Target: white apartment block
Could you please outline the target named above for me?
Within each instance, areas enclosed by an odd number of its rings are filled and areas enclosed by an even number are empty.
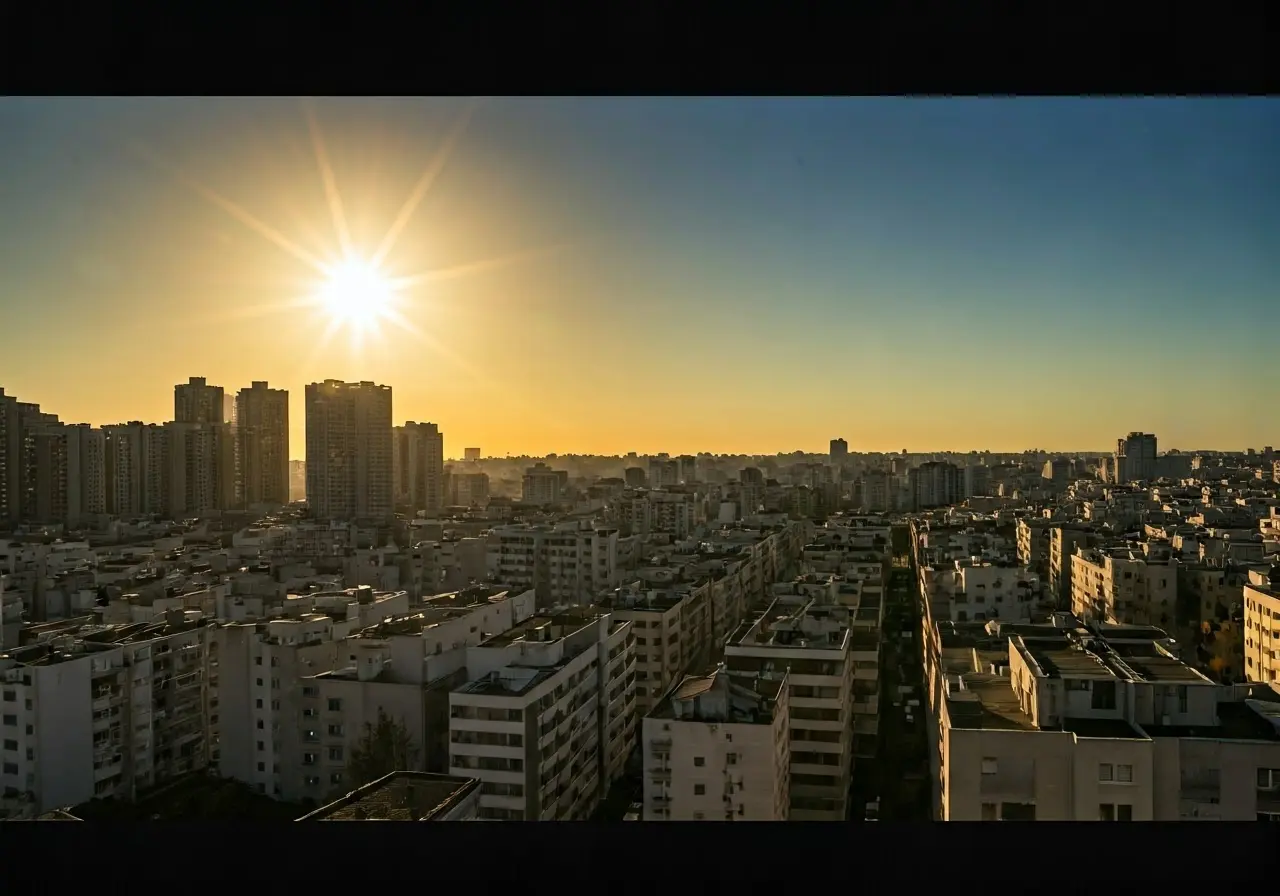
[[[1178,562],[1172,556],[1165,562],[1151,561],[1147,556],[1132,548],[1123,546],[1111,548],[1091,548],[1079,547],[1071,559],[1072,566],[1071,585],[1072,592],[1071,611],[1081,619],[1112,623],[1142,625],[1173,626],[1177,604]]]
[[[1277,673],[1280,668],[1280,574],[1273,572],[1269,574],[1250,570],[1249,581],[1243,588],[1244,612],[1244,654],[1245,674],[1248,680],[1272,684],[1278,681]]]
[[[627,490],[616,502],[616,511],[620,527],[629,534],[645,536],[654,533],[667,533],[678,539],[688,538],[701,523],[705,522],[704,504],[699,496],[691,492],[652,490]]]
[[[8,649],[0,658],[0,783],[7,806],[22,804],[38,812],[100,798],[128,799],[171,778],[208,767],[215,740],[217,663],[212,645],[213,626],[177,614],[168,622],[122,626],[85,625],[79,622],[41,626],[23,633],[35,642]]]
[[[394,516],[392,397],[391,387],[368,382],[352,383],[327,380],[306,385],[306,490],[308,507],[314,517],[323,520],[389,520]]]
[[[497,820],[587,820],[635,745],[637,725],[634,694],[634,655],[630,623],[615,621],[609,614],[587,609],[552,615],[539,615],[467,651],[467,676],[472,680],[450,694],[450,774],[478,777],[481,781],[481,818]]]
[[[956,621],[981,621],[992,619],[1007,621],[1029,620],[1038,612],[1049,608],[1043,604],[1042,582],[1038,574],[1026,568],[1007,562],[990,562],[976,559],[954,561],[950,566],[922,568],[920,574],[926,598],[930,602],[932,618],[949,618]]]
[[[643,721],[644,821],[787,821],[790,809],[790,749],[787,675],[772,678],[731,672],[722,667],[708,675],[685,676]]]
[[[550,525],[522,525],[497,527],[492,535],[496,541],[495,581],[521,589],[532,588],[537,594],[540,607],[589,603],[596,593],[618,585],[618,531],[611,528],[593,529],[577,522]]]
[[[400,593],[380,603],[391,608],[389,615],[353,614],[324,603],[314,604],[292,618],[225,628],[225,684],[220,695],[224,727],[219,758],[222,773],[255,786],[260,792],[289,801],[322,804],[352,789],[347,767],[350,755],[382,711],[409,733],[412,771],[442,772],[447,767],[448,691],[465,681],[466,649],[532,615],[533,593],[514,594],[486,587],[432,597],[411,608]]]
[[[1175,647],[1162,630],[1138,626],[1101,626],[1090,630],[1063,613],[1055,625],[955,624],[934,633],[932,673],[940,686],[937,697],[938,795],[940,819],[952,821],[1035,820],[1047,821],[1275,820],[1280,816],[1280,695],[1266,685],[1217,685],[1175,658]]]
[[[597,606],[611,613],[616,620],[631,622],[634,639],[634,649],[637,662],[635,695],[638,713],[642,717],[651,712],[684,672],[686,651],[684,645],[687,634],[685,619],[689,595],[671,590],[649,590],[619,589],[608,596],[599,600]]]
[[[790,717],[790,820],[845,821],[853,753],[852,685],[856,677],[877,678],[877,669],[856,670],[851,653],[850,608],[823,604],[811,599],[780,597],[756,621],[744,623],[726,644],[725,659],[727,669],[772,678],[788,676]]]

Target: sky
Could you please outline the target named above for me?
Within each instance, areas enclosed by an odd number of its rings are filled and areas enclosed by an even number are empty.
[[[1280,307],[1280,101],[1267,99],[512,98],[370,99],[0,98],[0,388],[73,422],[167,421],[172,415],[172,385],[200,375],[232,392],[260,379],[291,391],[291,455],[304,457],[303,384],[329,378],[391,384],[396,419],[437,422],[451,457],[474,445],[488,454],[821,451],[838,436],[854,451],[1103,450],[1129,430],[1156,432],[1162,448],[1257,448],[1280,442],[1273,408],[1277,361],[1270,328]],[[373,332],[318,303],[341,258],[372,259],[387,244],[382,270],[398,287],[392,312]]]

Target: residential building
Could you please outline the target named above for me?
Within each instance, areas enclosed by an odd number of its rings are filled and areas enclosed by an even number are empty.
[[[173,422],[164,424],[165,433],[164,450],[167,455],[167,480],[162,488],[167,495],[166,514],[181,519],[214,513],[233,507],[236,501],[235,446],[232,425],[224,423]]]
[[[1157,454],[1157,439],[1155,435],[1138,432],[1131,432],[1125,437],[1117,440],[1117,448],[1113,459],[1114,469],[1114,481],[1119,484],[1137,481],[1147,481],[1156,478]]]
[[[174,422],[194,424],[221,424],[230,422],[226,415],[226,401],[223,387],[208,385],[204,377],[190,377],[187,384],[179,384],[174,387]]]
[[[167,514],[170,506],[170,490],[171,474],[169,454],[169,431],[165,426],[135,422],[102,427],[105,435],[104,455],[106,513],[126,519],[155,514]]]
[[[629,623],[614,621],[609,614],[588,609],[550,615],[538,615],[466,652],[468,683],[450,694],[450,773],[481,779],[480,817],[485,820],[588,820],[607,790],[610,772],[617,773],[635,744],[634,658]]]
[[[21,646],[7,648],[0,661],[0,787],[7,801],[22,797],[38,812],[100,798],[129,799],[161,782],[208,767],[216,744],[216,679],[211,647],[214,627],[177,611],[161,622],[98,626],[83,618],[24,629]]]
[[[394,433],[393,473],[396,502],[417,511],[425,511],[429,516],[438,513],[446,502],[443,435],[436,424],[410,421],[403,426],[396,427]]]
[[[844,462],[848,456],[848,444],[846,440],[842,438],[838,438],[830,440],[829,452],[829,456],[832,463],[837,464]]]
[[[1070,610],[1072,596],[1072,560],[1077,548],[1093,546],[1096,540],[1092,527],[1080,524],[1054,524],[1048,528],[1048,564],[1047,595],[1058,609]]]
[[[589,603],[594,595],[603,590],[618,586],[618,530],[609,528],[592,529],[587,523],[567,522],[551,525],[514,525],[495,528],[492,535],[497,540],[495,581],[523,589],[533,588],[538,596],[539,607]]]
[[[478,779],[420,772],[396,771],[356,789],[335,801],[302,817],[297,821],[472,821],[479,820],[480,783]]]
[[[931,461],[909,470],[908,479],[913,509],[919,510],[949,506],[963,501],[963,481],[961,471],[956,465],[945,462]]]
[[[556,505],[562,500],[567,482],[567,471],[553,470],[543,462],[537,462],[534,466],[527,468],[522,478],[522,486],[521,499],[523,503],[538,506]]]
[[[1280,820],[1280,695],[1266,685],[1218,685],[1176,658],[1176,647],[1160,629],[1138,626],[1084,626],[1064,613],[1049,625],[939,625],[931,651],[941,692],[937,710],[939,819],[950,821],[1069,821]]]
[[[644,719],[642,739],[644,786],[643,814],[646,821],[787,821],[790,815],[790,786],[789,685],[786,672],[774,677],[729,672],[722,666],[709,674],[685,676]]]
[[[725,650],[726,668],[732,672],[745,672],[767,678],[787,677],[790,714],[790,794],[789,819],[799,821],[846,821],[853,751],[852,687],[855,677],[878,678],[878,669],[856,669],[850,654],[850,610],[846,607],[825,604],[813,599],[784,597],[776,599],[757,620],[745,623],[729,638]]]
[[[1138,551],[1132,546],[1121,545],[1112,547],[1078,548],[1073,556],[1071,581],[1072,595],[1071,611],[1082,619],[1125,624],[1170,626],[1174,624],[1177,605],[1178,561],[1170,555],[1164,560]]]
[[[1251,570],[1248,583],[1243,587],[1245,674],[1248,680],[1273,684],[1277,682],[1277,673],[1280,668],[1280,567],[1274,567],[1266,573]]]
[[[368,382],[352,383],[327,380],[306,386],[306,489],[308,508],[315,519],[389,521],[394,514],[392,462],[392,388]]]
[[[238,447],[237,461],[240,473],[240,498],[247,506],[288,504],[290,499],[289,440],[289,399],[287,390],[273,388],[265,381],[254,381],[250,388],[240,390],[236,397],[236,416],[235,431]]]

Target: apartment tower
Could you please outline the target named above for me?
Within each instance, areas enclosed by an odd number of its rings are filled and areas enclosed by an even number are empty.
[[[393,461],[392,388],[370,382],[346,383],[335,380],[306,385],[306,488],[308,505],[315,518],[333,520],[385,520],[393,517]]]

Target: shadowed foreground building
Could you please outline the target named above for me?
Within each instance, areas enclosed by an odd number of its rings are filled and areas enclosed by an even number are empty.
[[[378,779],[303,817],[298,821],[478,821],[480,785],[479,779],[417,772],[397,771]]]
[[[312,516],[325,520],[390,520],[393,514],[393,440],[391,387],[367,382],[353,383],[328,380],[306,385],[306,497]]]

